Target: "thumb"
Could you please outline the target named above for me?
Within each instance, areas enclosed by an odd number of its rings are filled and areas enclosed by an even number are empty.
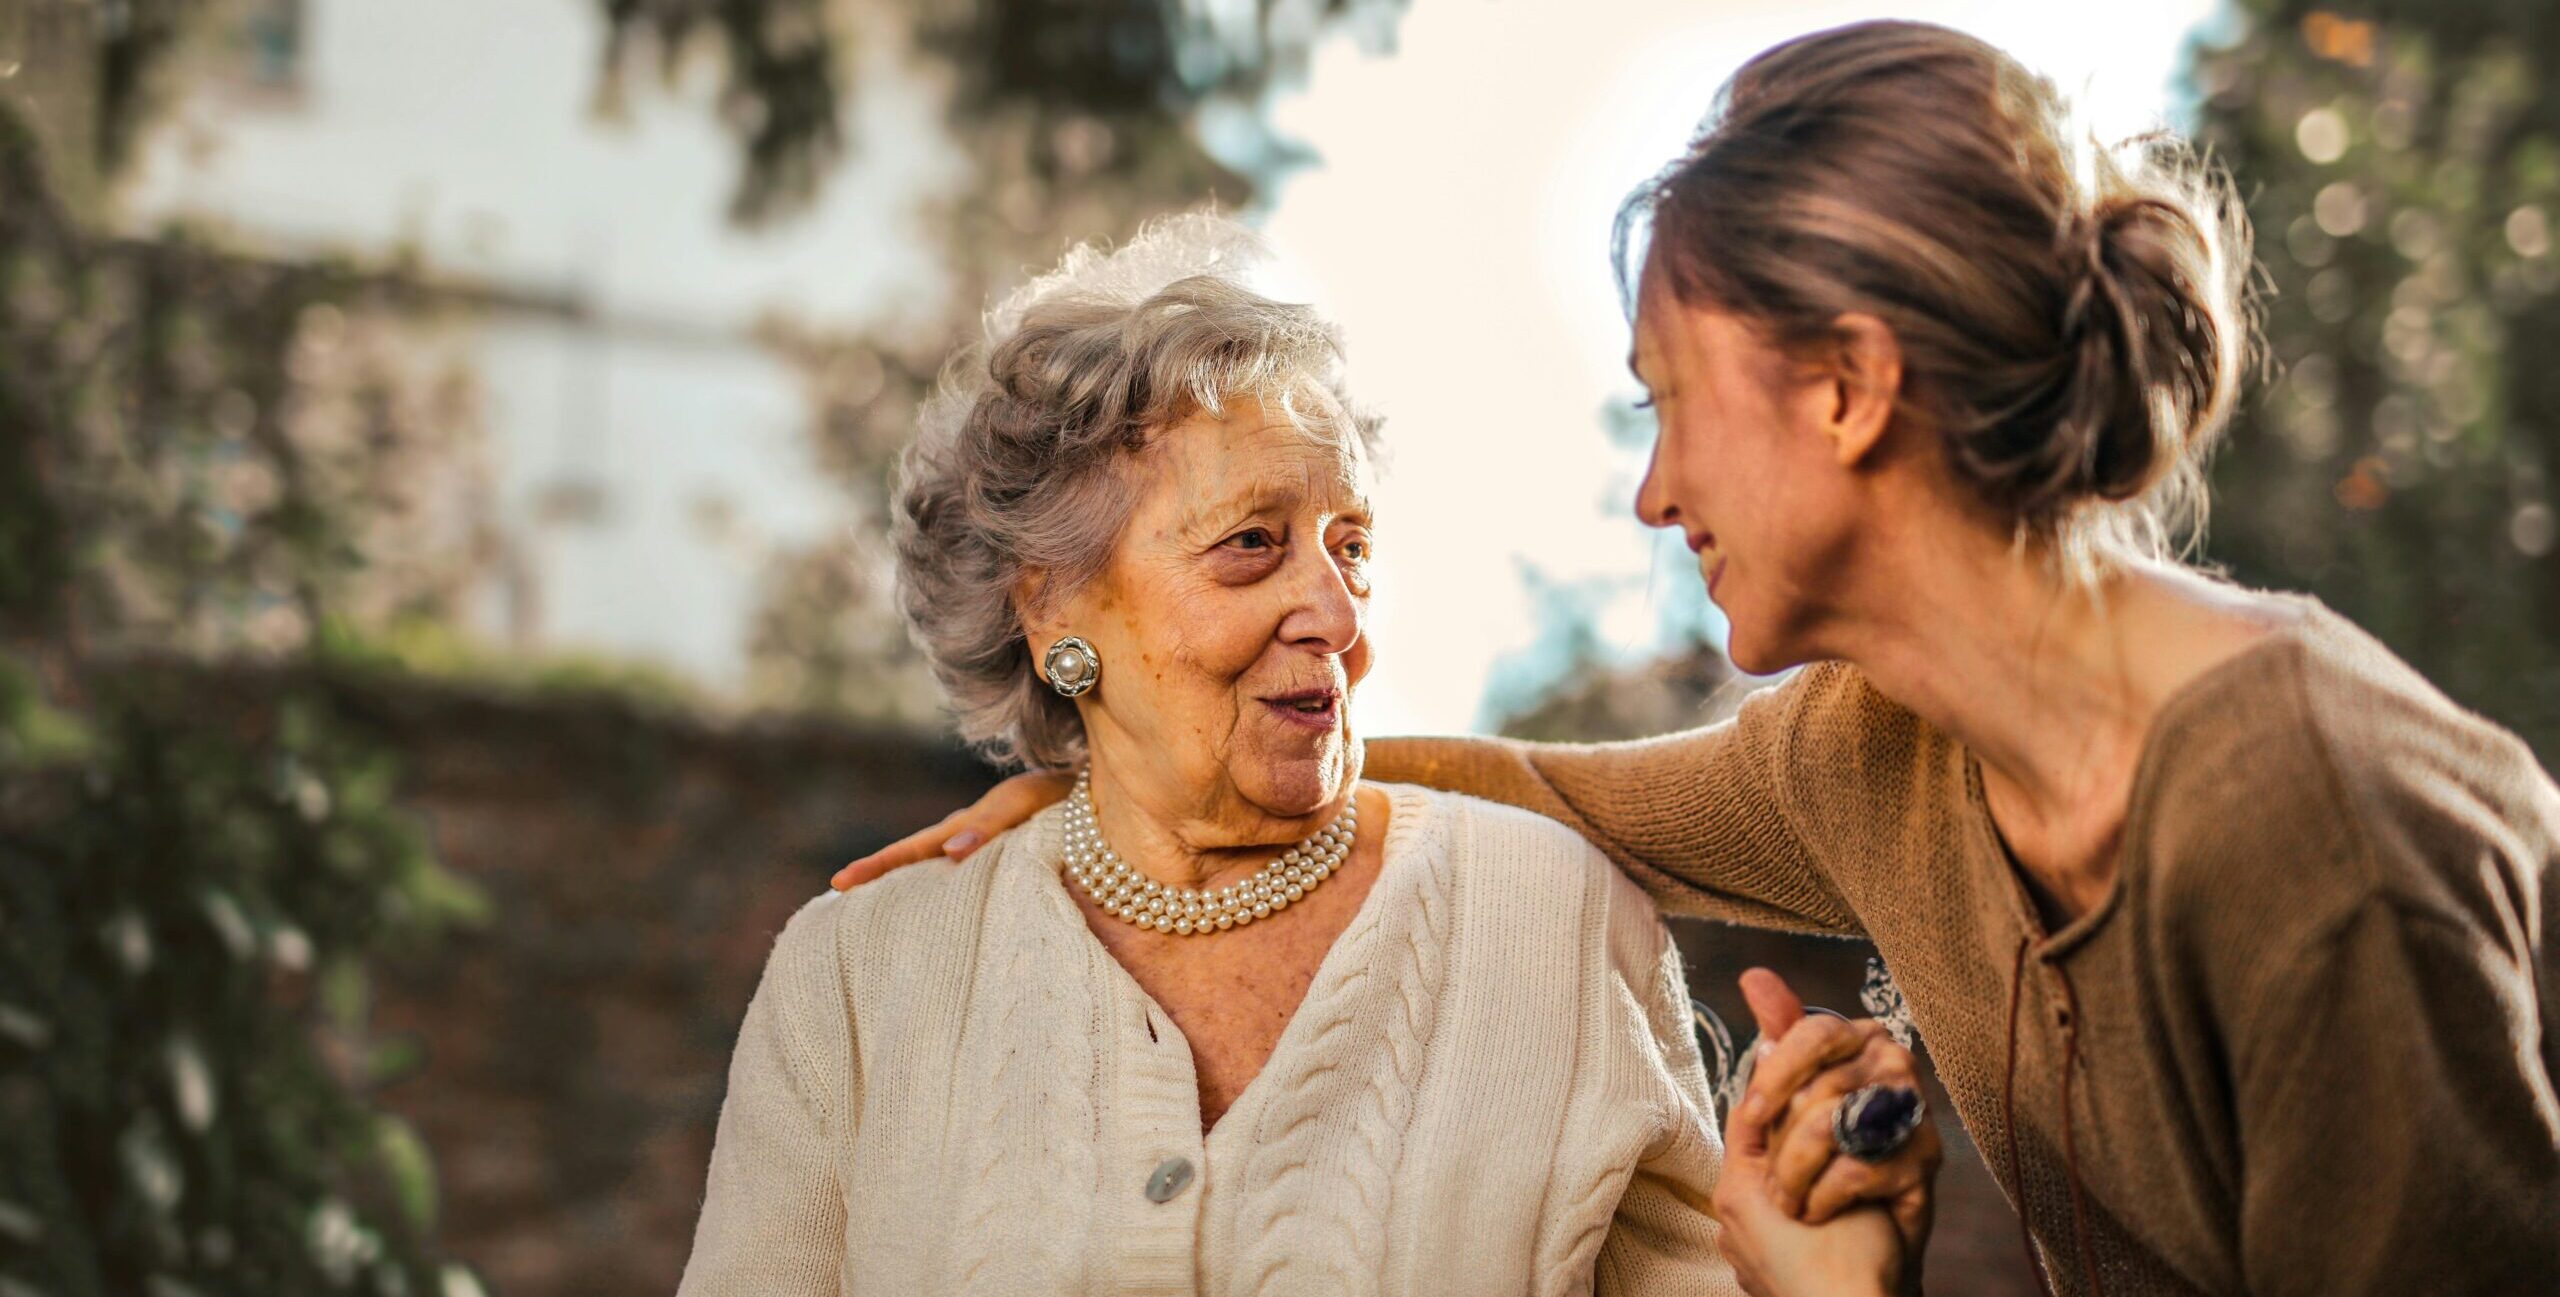
[[[1779,974],[1764,967],[1755,967],[1745,971],[1738,981],[1757,1026],[1764,1044],[1772,1044],[1783,1036],[1805,1016],[1802,1000]]]

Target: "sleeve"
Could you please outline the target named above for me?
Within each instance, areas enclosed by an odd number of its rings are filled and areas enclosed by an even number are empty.
[[[845,1198],[836,1171],[830,1092],[811,1083],[816,1075],[793,1023],[803,1018],[803,1006],[842,1017],[840,996],[819,1004],[794,994],[810,976],[827,976],[835,961],[824,939],[833,926],[813,922],[829,898],[823,897],[795,915],[769,960],[748,1006],[730,1066],[727,1091],[718,1119],[705,1199],[677,1297],[834,1297],[840,1290],[847,1221]]]
[[[2232,1041],[2241,1162],[2241,1258],[2247,1290],[2262,1297],[2560,1292],[2560,1104],[2538,1050],[2535,956],[2464,922],[2376,897],[2352,908],[2274,976],[2257,982],[2253,1005]]]
[[[1719,1248],[1709,1200],[1722,1165],[1722,1149],[1709,1099],[1706,1072],[1693,1029],[1678,950],[1656,921],[1662,954],[1655,964],[1644,1007],[1650,1036],[1654,1099],[1661,1116],[1660,1134],[1650,1142],[1627,1184],[1597,1258],[1593,1283],[1598,1297],[1740,1297],[1739,1281]]]
[[[1734,718],[1716,725],[1638,741],[1598,744],[1534,743],[1498,738],[1444,737],[1375,740],[1368,745],[1364,775],[1385,782],[1408,782],[1510,804],[1563,823],[1600,848],[1666,912],[1801,932],[1856,934],[1861,928],[1843,898],[1818,867],[1813,851],[1785,805],[1782,766],[1786,736],[1810,685],[1845,668],[1816,666],[1747,700]]]

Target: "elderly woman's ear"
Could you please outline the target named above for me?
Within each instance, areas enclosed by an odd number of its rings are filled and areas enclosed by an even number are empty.
[[[1036,678],[1062,697],[1077,698],[1098,684],[1102,663],[1090,641],[1076,634],[1060,611],[1044,601],[1045,572],[1027,573],[1016,585],[1016,615],[1024,624],[1026,645]]]
[[[1026,568],[1015,583],[1011,599],[1023,629],[1030,658],[1044,683],[1051,683],[1043,665],[1054,643],[1074,632],[1064,624],[1063,612],[1048,599],[1048,572],[1044,569]]]

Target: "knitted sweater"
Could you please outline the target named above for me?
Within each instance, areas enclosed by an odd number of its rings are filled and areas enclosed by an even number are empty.
[[[1058,806],[991,842],[965,868],[938,861],[802,906],[781,933],[743,1020],[681,1297],[816,1297],[820,1294],[1733,1293],[1704,1205],[1721,1160],[1675,951],[1647,899],[1583,841],[1553,823],[1487,802],[1395,787],[1381,871],[1261,1071],[1204,1138],[1190,1048],[1171,1019],[1105,951],[1064,889]]]
[[[1955,1106],[2034,1235],[2054,1286],[2078,1294],[2560,1294],[2560,799],[2521,742],[2447,700],[2360,629],[2299,596],[2296,623],[2197,678],[2157,714],[2131,792],[2115,889],[2098,907],[2048,933],[1990,819],[1975,758],[1843,664],[1816,665],[1748,701],[1732,722],[1650,741],[1585,747],[1455,739],[1372,742],[1368,772],[1508,801],[1574,825],[1674,912],[1871,938],[1892,970]]]

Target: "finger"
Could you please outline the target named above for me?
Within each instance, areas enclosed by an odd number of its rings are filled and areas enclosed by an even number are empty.
[[[1067,796],[1074,782],[1066,775],[1035,771],[1018,774],[1001,782],[971,808],[961,814],[955,835],[942,846],[946,856],[954,861],[963,860],[990,839],[1022,823]]]
[[[1827,1129],[1831,1116],[1830,1099],[1868,1085],[1893,1086],[1916,1090],[1920,1088],[1916,1059],[1905,1049],[1880,1032],[1872,1032],[1855,1058],[1825,1068],[1786,1100],[1784,1108],[1769,1122],[1774,1145],[1777,1133],[1795,1123],[1800,1106],[1822,1105],[1821,1119]]]
[[[1914,1189],[1925,1189],[1932,1172],[1914,1152],[1913,1146],[1907,1146],[1901,1153],[1883,1162],[1871,1164],[1847,1157],[1833,1157],[1805,1194],[1795,1216],[1810,1226],[1824,1223],[1842,1211],[1862,1203],[1892,1204]]]
[[[1811,1224],[1811,1194],[1820,1177],[1850,1159],[1838,1156],[1835,1120],[1840,1106],[1852,1092],[1872,1086],[1919,1088],[1910,1052],[1882,1036],[1870,1039],[1858,1057],[1825,1070],[1797,1092],[1786,1112],[1770,1125],[1771,1178],[1777,1201],[1790,1212]],[[1926,1158],[1925,1171],[1934,1175],[1939,1154],[1934,1131],[1924,1122],[1920,1129],[1930,1137],[1924,1141],[1917,1134],[1894,1157],[1904,1159]]]
[[[1718,1247],[1732,1267],[1741,1290],[1753,1297],[1770,1297],[1774,1290],[1768,1287],[1760,1262],[1770,1229],[1779,1224],[1764,1187],[1763,1165],[1753,1158],[1727,1156],[1710,1197],[1710,1211],[1718,1223]]]
[[[1063,798],[1073,787],[1071,778],[1035,770],[1010,777],[996,784],[973,805],[951,817],[952,836],[941,846],[948,859],[961,860],[989,840],[1023,822]]]
[[[1724,1133],[1725,1168],[1721,1175],[1720,1184],[1733,1179],[1738,1167],[1757,1167],[1766,1153],[1768,1134],[1764,1123],[1744,1121],[1741,1106],[1737,1105],[1727,1118]]]
[[[974,809],[979,819],[992,822],[996,830],[1008,829],[1066,797],[1073,787],[1073,777],[1067,774],[1047,771],[1030,771],[1010,777],[998,784]]]
[[[945,855],[945,844],[954,834],[954,825],[958,817],[954,816],[898,840],[842,867],[831,879],[831,886],[840,891],[872,881],[893,870]]]
[[[1769,1041],[1779,1040],[1805,1015],[1802,1001],[1781,975],[1763,966],[1746,969],[1739,979],[1739,984],[1762,1038]]]
[[[1774,1214],[1765,1191],[1759,1163],[1755,1159],[1728,1157],[1719,1169],[1718,1180],[1710,1192],[1710,1208],[1725,1235],[1728,1248],[1743,1245],[1754,1236],[1755,1224]]]
[[[1847,1160],[1839,1154],[1831,1127],[1832,1117],[1841,1099],[1836,1091],[1810,1101],[1783,1126],[1774,1128],[1769,1138],[1768,1181],[1772,1201],[1789,1217],[1799,1217],[1811,1187],[1837,1162]],[[1830,1090],[1832,1083],[1822,1079],[1816,1084]]]
[[[1903,1240],[1906,1257],[1917,1259],[1924,1251],[1933,1226],[1934,1210],[1934,1194],[1931,1186],[1925,1183],[1907,1190],[1890,1204],[1890,1213]]]
[[[1859,1055],[1870,1039],[1882,1035],[1882,1025],[1872,1021],[1854,1022],[1826,1015],[1802,1018],[1756,1062],[1748,1092],[1737,1113],[1747,1122],[1767,1124],[1785,1107],[1790,1097],[1825,1069]]]
[[[1069,776],[1037,771],[1016,775],[998,783],[971,806],[843,867],[831,882],[838,891],[866,883],[896,869],[939,857],[957,861],[965,859],[979,846],[1063,798],[1073,785]]]

